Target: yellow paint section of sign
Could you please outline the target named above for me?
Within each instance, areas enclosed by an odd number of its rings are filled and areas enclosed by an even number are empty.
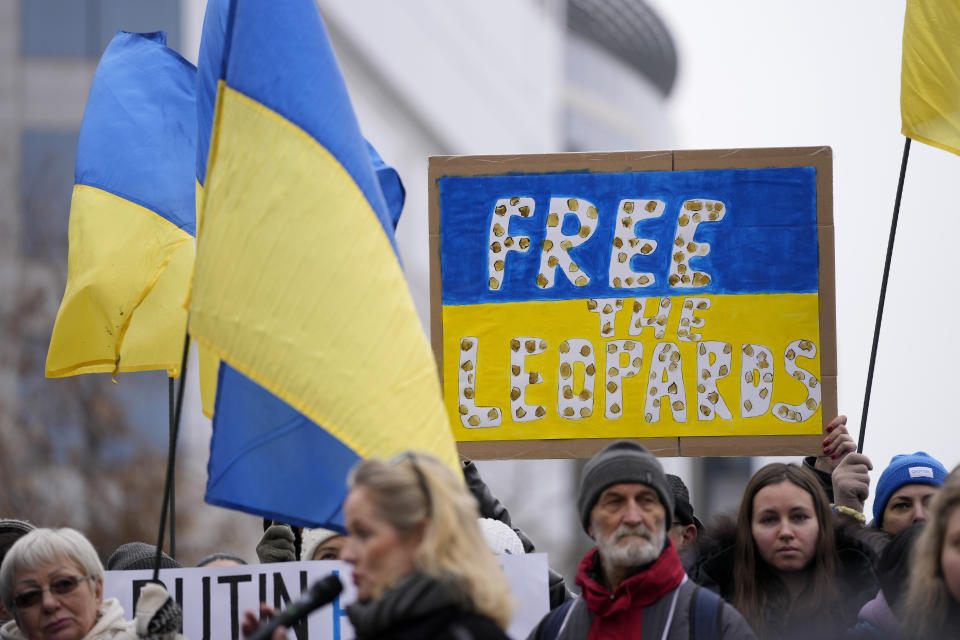
[[[531,439],[815,434],[821,432],[818,294],[785,293],[602,299],[443,306],[443,365],[445,401],[457,441]]]

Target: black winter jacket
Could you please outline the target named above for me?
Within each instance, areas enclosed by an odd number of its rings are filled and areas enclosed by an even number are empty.
[[[797,638],[817,638],[823,640],[842,636],[843,632],[856,624],[860,608],[877,593],[879,587],[874,568],[876,557],[871,548],[850,534],[848,528],[838,520],[834,524],[837,553],[837,572],[835,584],[840,595],[833,607],[812,619],[808,614],[798,615],[791,612],[786,587],[773,578],[779,587],[768,594],[772,601],[765,616],[771,629],[762,637],[782,639]],[[700,555],[689,574],[698,583],[717,592],[727,601],[733,603],[735,595],[734,572],[734,559],[735,523],[729,519],[718,521],[705,538]]]
[[[535,552],[534,544],[520,528],[513,526],[510,515],[506,507],[492,493],[480,475],[476,466],[471,460],[463,460],[463,472],[468,488],[477,501],[481,517],[499,520],[514,530],[523,545],[525,554]],[[574,596],[566,586],[563,576],[552,569],[548,569],[549,605],[551,610]]]
[[[347,607],[347,612],[358,640],[510,640],[504,631],[492,620],[468,609],[458,598],[457,588],[414,571],[388,590],[378,599],[363,603],[356,603]]]
[[[814,474],[827,495],[830,503],[834,503],[834,494],[831,474],[820,470],[816,468],[817,457],[813,456],[808,456],[803,459],[802,466]]]

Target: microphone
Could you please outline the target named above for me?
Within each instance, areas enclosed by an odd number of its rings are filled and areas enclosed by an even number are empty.
[[[247,640],[268,640],[278,627],[289,627],[305,618],[313,611],[333,601],[343,591],[343,585],[336,575],[332,575],[319,580],[310,587],[306,594],[264,624],[257,628],[254,633],[247,637]]]

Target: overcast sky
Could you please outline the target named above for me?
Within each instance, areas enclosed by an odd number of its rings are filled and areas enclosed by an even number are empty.
[[[680,74],[669,105],[678,148],[705,148],[830,145],[833,149],[836,259],[839,406],[850,418],[851,432],[858,432],[883,265],[904,141],[900,131],[899,88],[904,2],[842,2],[819,0],[797,3],[763,0],[724,2],[690,0],[648,0],[666,21],[680,52]],[[960,311],[954,241],[960,236],[956,183],[960,177],[960,157],[916,142],[911,147],[870,407],[865,450],[875,463],[874,481],[893,454],[926,449],[950,468],[960,463],[960,433],[957,406],[960,401],[959,348],[953,332]]]

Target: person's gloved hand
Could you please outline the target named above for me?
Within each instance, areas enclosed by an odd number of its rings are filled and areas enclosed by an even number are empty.
[[[296,560],[294,541],[295,539],[294,533],[290,526],[285,524],[275,524],[267,528],[256,548],[256,552],[260,563],[289,562]]]
[[[870,460],[866,455],[857,453],[849,453],[842,459],[833,472],[832,477],[834,492],[834,504],[851,508],[861,513],[863,512],[864,504],[869,495],[869,471],[873,468]]]
[[[142,588],[135,610],[135,617],[137,637],[152,640],[171,639],[179,637],[179,632],[182,622],[182,612],[180,607],[170,596],[163,585],[151,582]]]

